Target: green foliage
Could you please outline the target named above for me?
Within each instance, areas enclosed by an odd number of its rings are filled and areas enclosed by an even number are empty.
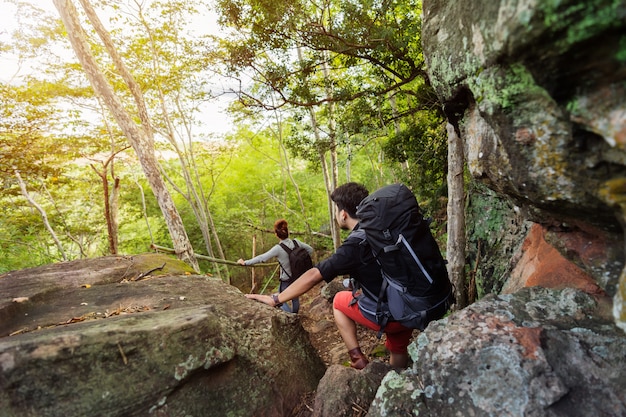
[[[446,138],[441,110],[434,92],[426,80],[421,44],[421,1],[391,0],[358,2],[338,0],[313,9],[308,3],[278,2],[271,3],[249,0],[220,0],[221,24],[238,29],[223,45],[229,70],[239,74],[246,68],[255,74],[256,85],[243,95],[243,104],[250,107],[273,108],[285,106],[297,127],[288,133],[286,144],[291,152],[315,164],[319,164],[320,156],[331,150],[338,152],[339,163],[350,179],[353,155],[365,149],[376,177],[374,189],[390,179],[383,171],[396,168],[397,178],[409,184],[431,211],[440,211],[446,191]],[[398,169],[400,163],[406,161],[410,169]],[[298,46],[297,59],[292,50]],[[381,145],[384,157],[377,152]]]
[[[252,235],[256,235],[256,254],[277,243],[271,229],[276,218],[287,218],[292,234],[316,247],[318,260],[332,252],[332,239],[322,236],[330,231],[327,197],[320,162],[331,164],[330,151],[336,151],[339,182],[359,181],[372,190],[399,179],[407,182],[427,205],[445,193],[445,134],[434,96],[424,78],[420,36],[420,1],[335,1],[313,11],[311,3],[257,0],[218,1],[222,22],[240,31],[218,41],[222,51],[212,50],[215,41],[206,36],[189,36],[188,25],[205,8],[204,2],[182,1],[134,2],[135,11],[120,2],[93,2],[95,6],[112,8],[111,33],[123,59],[142,87],[156,132],[158,149],[165,152],[160,162],[194,249],[200,254],[221,244],[225,258],[232,261],[252,256]],[[49,62],[43,71],[20,85],[2,86],[3,110],[0,137],[0,169],[4,175],[0,201],[4,215],[0,222],[0,271],[58,261],[58,253],[37,212],[25,202],[10,174],[15,163],[24,174],[32,197],[45,209],[70,258],[102,255],[108,251],[102,180],[90,166],[105,174],[110,188],[114,177],[120,181],[118,222],[120,254],[147,252],[151,243],[168,247],[170,240],[162,214],[131,151],[120,153],[125,140],[96,100],[79,65],[66,57],[58,57],[56,46],[66,43],[57,19],[42,19],[40,27],[29,27],[14,44],[23,56]],[[197,118],[202,105],[214,95],[212,79],[216,59],[223,50],[229,54],[221,57],[230,76],[252,75],[252,81],[233,106],[240,118],[235,131],[225,140],[208,142]],[[131,100],[103,47],[94,44],[93,51],[123,102]],[[230,267],[233,281],[247,282],[249,270]],[[208,243],[197,218],[203,214],[211,217]],[[260,278],[271,279],[273,269],[260,272]],[[203,263],[206,272],[215,273],[213,264]],[[194,192],[203,206],[192,207]],[[410,170],[398,169],[403,161],[408,161]],[[104,163],[115,156],[107,170]]]
[[[49,128],[50,120],[54,114],[49,102],[49,97],[33,94],[37,89],[25,87],[15,87],[0,83],[0,95],[3,105],[0,111],[0,175],[0,181],[5,189],[9,187],[15,170],[19,171],[24,175],[37,174],[44,177],[55,174],[55,169],[47,162],[54,157],[56,147],[52,140],[42,134]]]
[[[495,193],[479,182],[475,181],[467,181],[469,187],[467,191],[468,201],[466,212],[466,223],[468,227],[466,233],[468,237],[467,246],[468,259],[467,264],[474,268],[473,274],[477,291],[477,297],[481,298],[488,293],[499,293],[509,276],[509,260],[514,256],[515,246],[510,242],[523,227],[519,223],[520,219],[510,202],[499,197]],[[524,231],[521,235],[525,235]]]
[[[404,162],[408,163],[408,168],[399,173],[402,180],[411,186],[422,206],[432,213],[436,213],[445,208],[445,200],[441,200],[447,195],[447,135],[445,129],[445,119],[436,113],[430,112],[420,112],[414,116],[403,130],[390,137],[384,146],[385,154],[390,158],[399,162]]]
[[[319,209],[319,203],[324,201],[322,174],[312,174],[302,165],[298,166],[297,160],[284,161],[284,157],[270,130],[254,132],[238,131],[237,142],[232,145],[235,153],[239,156],[231,160],[227,171],[223,173],[215,187],[215,192],[211,202],[215,209],[216,217],[226,220],[226,224],[235,224],[262,227],[271,230],[276,219],[285,217],[288,221],[292,230],[307,231],[307,223],[315,230],[319,230],[320,224],[325,221],[324,211]],[[301,211],[296,191],[289,179],[284,163],[289,163],[292,174],[303,198],[303,204],[307,210],[306,215]],[[236,233],[241,231],[232,230]]]
[[[220,21],[224,26],[236,29],[222,44],[226,73],[238,76],[247,70],[252,72],[254,87],[242,93],[242,102],[245,106],[274,109],[287,105],[297,118],[303,118],[312,107],[332,103],[349,108],[349,102],[359,100],[376,102],[386,94],[425,77],[420,37],[421,27],[420,13],[421,1],[408,1],[356,2],[338,0],[315,8],[308,3],[288,2],[264,2],[248,0],[220,0],[218,4],[221,11]],[[381,129],[395,117],[381,108],[380,104],[373,107],[377,128]],[[343,113],[327,107],[323,110],[315,110],[320,120],[317,126],[324,126]],[[310,153],[324,144],[317,140],[312,148],[304,153]],[[301,136],[293,139],[301,144],[307,141]],[[410,114],[410,109],[400,109],[401,114]],[[356,132],[348,130],[345,135],[351,136]],[[332,128],[325,128],[331,136]]]
[[[0,222],[0,253],[2,256],[0,263],[0,274],[15,270],[23,269],[48,263],[58,259],[50,257],[49,248],[45,243],[45,233],[38,233],[34,230],[15,228],[10,224],[4,222]]]

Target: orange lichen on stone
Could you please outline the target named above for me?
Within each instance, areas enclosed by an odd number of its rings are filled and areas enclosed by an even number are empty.
[[[535,224],[531,229],[522,247],[523,254],[513,271],[509,281],[503,290],[504,293],[512,293],[524,287],[539,286],[558,289],[565,288],[576,288],[591,294],[604,294],[604,292],[590,275],[585,272],[572,262],[562,256],[560,252],[545,241],[545,231],[541,225]]]
[[[626,128],[624,128],[616,132],[615,138],[616,142],[622,149],[626,147]]]
[[[537,352],[540,347],[540,340],[541,328],[516,327],[512,332],[515,337],[520,345],[524,348],[524,357],[528,359],[537,359]]]
[[[478,327],[482,329],[481,336],[474,335],[478,337],[484,337],[498,339],[502,340],[503,336],[510,340],[511,343],[520,345],[523,349],[522,356],[526,359],[534,360],[538,358],[538,352],[541,347],[540,337],[542,329],[535,327],[518,327],[512,321],[504,320],[500,317],[494,316],[485,316],[480,319],[483,325]]]
[[[528,128],[519,128],[515,133],[515,140],[519,143],[523,145],[530,145],[536,142],[536,136],[534,132],[530,129]]]

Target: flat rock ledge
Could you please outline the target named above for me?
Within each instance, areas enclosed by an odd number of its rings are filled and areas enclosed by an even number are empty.
[[[246,299],[237,289],[211,277],[194,275],[184,263],[163,255],[148,254],[134,257],[115,256],[69,262],[3,274],[0,280],[0,416],[252,416],[284,416],[297,406],[302,396],[315,390],[325,371],[325,366],[311,345],[298,317]]]

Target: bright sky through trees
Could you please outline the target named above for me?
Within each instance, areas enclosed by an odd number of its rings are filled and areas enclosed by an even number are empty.
[[[222,97],[210,103],[205,104],[205,108],[200,119],[202,122],[205,136],[213,135],[219,137],[234,130],[232,124],[230,117],[224,112],[233,96],[223,96]],[[19,64],[17,58],[7,53],[0,52],[0,82],[10,83],[18,82],[19,78],[25,76],[34,69]],[[2,0],[0,0],[0,43],[7,43],[11,42],[11,35],[14,31],[19,29],[16,16],[16,5]],[[200,17],[200,21],[197,28],[206,32],[215,33],[218,28],[214,21],[216,17],[209,15]],[[57,16],[57,11],[53,4],[52,0],[30,0],[30,2],[56,16]],[[70,48],[67,52],[73,54]]]

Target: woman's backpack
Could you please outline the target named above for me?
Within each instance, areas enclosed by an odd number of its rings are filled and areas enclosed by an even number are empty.
[[[289,282],[293,282],[309,269],[313,266],[311,257],[307,250],[303,247],[298,245],[297,241],[293,239],[294,246],[293,250],[281,242],[280,245],[289,255],[289,259],[291,274],[290,274],[281,266],[289,278]]]

